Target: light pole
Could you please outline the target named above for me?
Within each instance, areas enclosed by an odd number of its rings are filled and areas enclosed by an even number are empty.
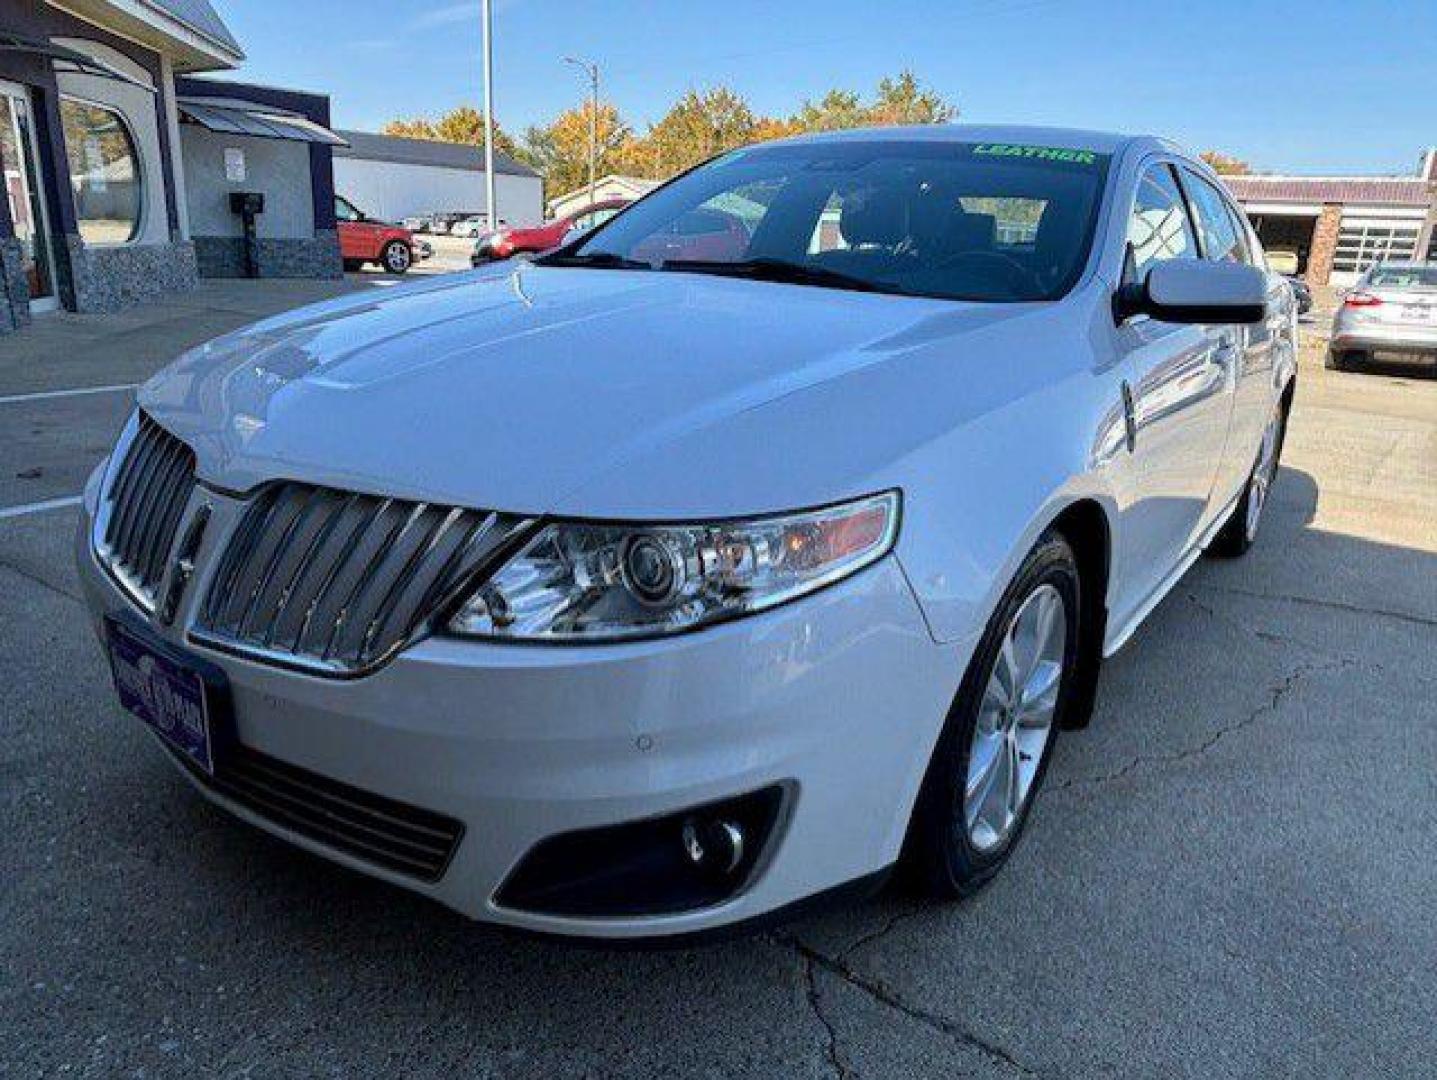
[[[595,199],[596,171],[598,147],[599,70],[596,63],[573,57],[565,57],[563,62],[576,66],[585,72],[590,80],[591,90],[590,140],[589,155],[589,183],[588,187],[589,205],[593,205]]]
[[[484,149],[487,227],[491,232],[498,227],[494,165],[494,134],[492,100],[493,96],[492,81],[492,0],[482,0],[484,111],[484,130],[485,144]]]

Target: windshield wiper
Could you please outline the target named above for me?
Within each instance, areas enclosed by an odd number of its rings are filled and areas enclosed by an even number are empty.
[[[557,253],[540,257],[534,260],[537,265],[568,267],[588,267],[606,269],[642,269],[647,270],[654,269],[653,264],[645,261],[632,259],[612,252],[595,252],[593,253]]]
[[[825,268],[768,257],[760,257],[739,261],[673,259],[660,263],[660,269],[739,277],[756,280],[879,293],[900,294],[904,291],[895,286],[862,278]]]

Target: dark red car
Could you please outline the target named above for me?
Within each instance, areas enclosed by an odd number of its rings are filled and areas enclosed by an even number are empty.
[[[341,254],[346,270],[355,270],[365,263],[375,263],[382,269],[395,274],[405,273],[415,261],[415,243],[411,231],[402,227],[370,218],[342,196],[335,196],[335,209]]]
[[[628,199],[614,199],[597,202],[563,217],[554,219],[542,225],[524,228],[503,227],[479,237],[471,257],[471,264],[477,266],[490,261],[508,258],[520,252],[538,253],[558,246],[571,229],[588,230],[607,220],[630,203]]]

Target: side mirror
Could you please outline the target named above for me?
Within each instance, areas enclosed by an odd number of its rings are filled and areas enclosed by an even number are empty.
[[[560,247],[566,247],[578,240],[590,230],[586,228],[577,226],[572,226],[565,231],[560,242]]]
[[[1266,317],[1267,299],[1266,277],[1261,270],[1245,264],[1184,259],[1161,262],[1151,268],[1143,282],[1121,285],[1113,297],[1114,316],[1119,323],[1136,315],[1144,314],[1163,322],[1206,324],[1248,324],[1261,322]]]

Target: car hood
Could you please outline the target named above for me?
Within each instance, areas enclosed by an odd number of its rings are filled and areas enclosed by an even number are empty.
[[[946,354],[955,338],[985,338],[1003,323],[1054,305],[973,305],[672,273],[516,266],[355,294],[272,318],[194,349],[149,381],[139,393],[141,407],[194,448],[201,480],[240,492],[281,477],[380,494],[519,512],[607,516],[747,513],[822,502],[881,481],[881,462],[901,451],[892,438],[858,437],[874,423],[875,393],[891,396],[893,384],[854,377],[899,359]],[[852,380],[852,392],[824,394],[821,415],[796,407],[808,391]],[[997,392],[990,381],[944,415],[985,408]],[[914,376],[901,380],[921,403],[924,391]]]

